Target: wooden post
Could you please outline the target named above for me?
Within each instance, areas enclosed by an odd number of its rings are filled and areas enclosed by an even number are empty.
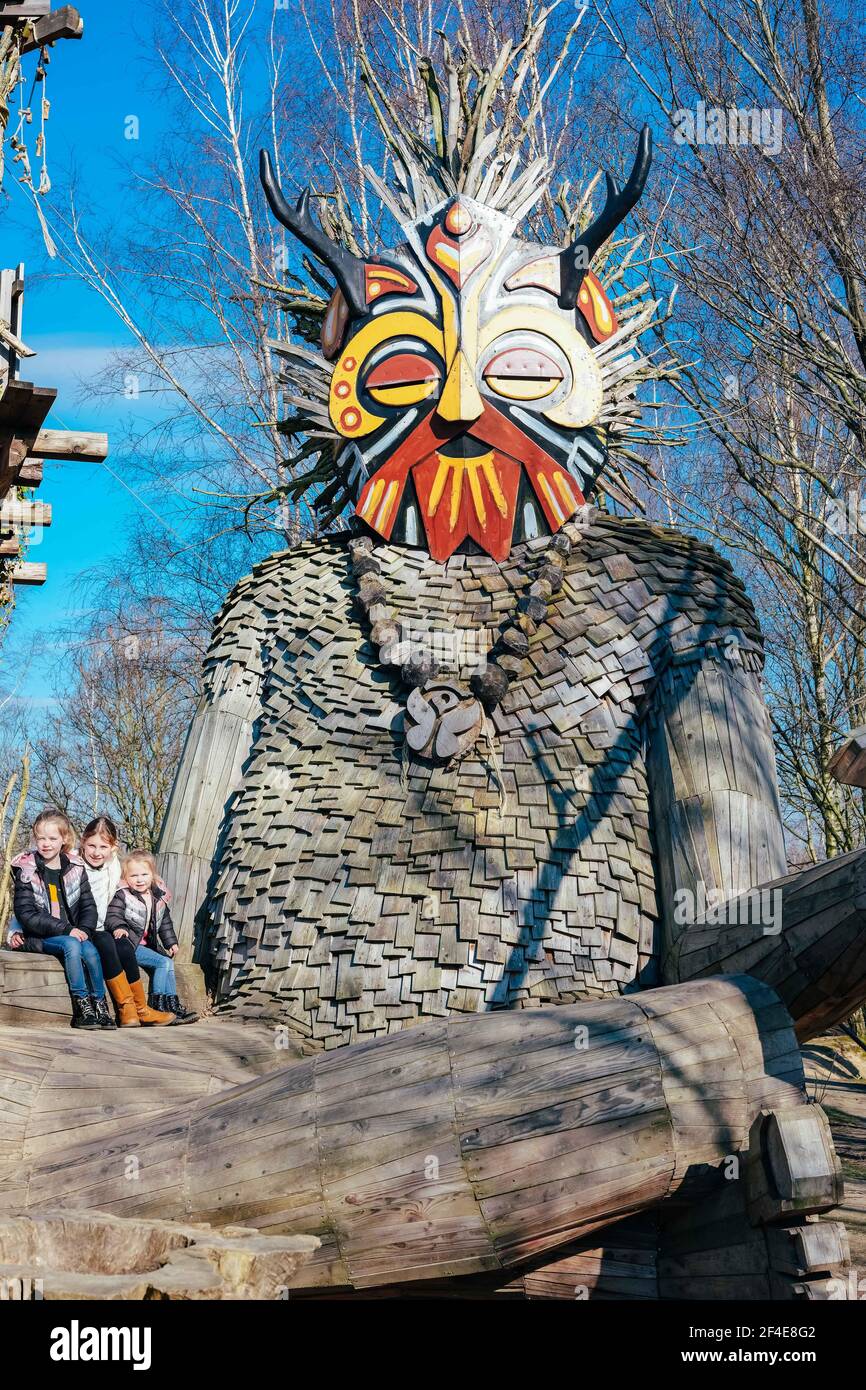
[[[44,15],[34,23],[32,38],[25,39],[21,51],[25,53],[62,39],[81,39],[84,31],[84,23],[77,9],[70,4]]]
[[[21,339],[24,286],[24,264],[0,272],[0,554],[6,583],[36,586],[45,582],[48,569],[44,563],[18,559],[22,547],[17,532],[24,528],[50,526],[53,517],[50,504],[19,497],[11,491],[17,487],[36,487],[42,482],[45,459],[99,462],[108,455],[108,440],[106,434],[42,428],[56,397],[57,391],[19,379],[20,357],[33,355]],[[0,21],[20,10],[20,18],[44,14],[43,22],[56,38],[63,27],[81,30],[80,18],[71,6],[52,14],[29,6],[3,6],[0,0]],[[49,32],[36,26],[43,37]]]
[[[63,39],[79,39],[83,36],[84,22],[75,6],[67,5],[51,11],[51,0],[27,0],[23,3],[6,3],[0,0],[0,26],[9,25],[21,28],[30,24],[30,29],[24,36],[20,51],[24,54]]]

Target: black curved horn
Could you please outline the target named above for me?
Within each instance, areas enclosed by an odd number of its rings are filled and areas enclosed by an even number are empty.
[[[295,208],[291,208],[275,179],[268,150],[262,149],[260,153],[260,179],[270,207],[275,217],[285,226],[332,272],[346,300],[352,317],[359,317],[367,313],[364,270],[364,261],[331,239],[314,220],[310,211],[310,190],[304,189]]]
[[[580,288],[593,256],[637,203],[643,191],[652,161],[652,138],[649,126],[644,125],[639,138],[636,156],[628,181],[623,190],[610,174],[606,173],[606,202],[601,213],[572,244],[561,253],[561,289],[559,301],[560,307],[574,309]]]

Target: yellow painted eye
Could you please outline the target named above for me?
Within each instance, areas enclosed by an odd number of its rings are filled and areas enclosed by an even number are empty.
[[[413,351],[394,354],[378,364],[366,378],[366,388],[372,398],[379,403],[392,406],[402,406],[415,404],[430,397],[438,388],[441,378],[439,368],[428,358]]]
[[[528,401],[542,399],[552,393],[560,384],[563,379],[562,369],[549,355],[532,348],[511,348],[497,354],[488,362],[483,373],[485,383],[490,390],[508,399]]]
[[[541,399],[550,394],[559,384],[561,378],[553,379],[548,378],[530,379],[524,379],[513,377],[493,377],[485,374],[485,382],[491,390],[506,398],[520,400],[532,400]]]
[[[437,388],[438,381],[408,383],[397,385],[377,387],[368,387],[370,396],[377,402],[387,405],[409,405],[417,403],[431,396]]]

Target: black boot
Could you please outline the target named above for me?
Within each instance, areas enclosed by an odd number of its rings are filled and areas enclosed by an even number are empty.
[[[87,996],[72,996],[73,1015],[71,1023],[72,1028],[95,1029],[99,1026],[93,1005]]]
[[[90,995],[90,1001],[93,1007],[97,1023],[101,1028],[116,1029],[116,1024],[107,1006],[104,996],[99,998]]]
[[[198,1014],[193,1011],[187,1010],[176,995],[161,996],[162,1002],[159,1007],[175,1014],[178,1023],[192,1023],[198,1020]]]

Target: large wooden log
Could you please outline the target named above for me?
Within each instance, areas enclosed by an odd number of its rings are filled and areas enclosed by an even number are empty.
[[[15,1008],[0,1010],[0,1210],[20,1209],[26,1202],[27,1169],[35,1160],[60,1160],[72,1139],[85,1137],[94,1144],[115,1138],[120,1130],[174,1111],[199,1097],[211,1096],[280,1067],[285,1068],[300,1049],[275,1049],[272,1032],[259,1025],[207,1020],[186,1028],[153,1029],[145,1035],[137,1028],[98,1033],[70,1031],[66,1018],[61,1029],[40,1026],[39,1012],[18,995],[19,1003],[25,1003],[14,1026],[8,1025]],[[45,966],[59,964],[46,958]]]
[[[681,981],[744,972],[769,984],[790,1010],[800,1042],[816,1037],[846,1017],[866,999],[866,848],[775,880],[729,900],[711,914],[686,927],[670,953],[666,966],[667,979]]]
[[[95,1141],[67,1126],[62,1152],[30,1163],[30,1202],[39,1206],[94,1207],[124,1215],[151,1214],[223,1223],[241,1221],[267,1232],[318,1234],[323,1246],[302,1278],[305,1285],[367,1287],[516,1267],[632,1212],[644,1210],[671,1196],[695,1197],[715,1183],[722,1160],[747,1146],[750,1124],[763,1105],[804,1105],[801,1064],[787,1014],[770,990],[747,979],[710,981],[606,1001],[440,1022],[305,1060],[245,1085]],[[136,1154],[138,1179],[129,1181],[128,1157]]]

